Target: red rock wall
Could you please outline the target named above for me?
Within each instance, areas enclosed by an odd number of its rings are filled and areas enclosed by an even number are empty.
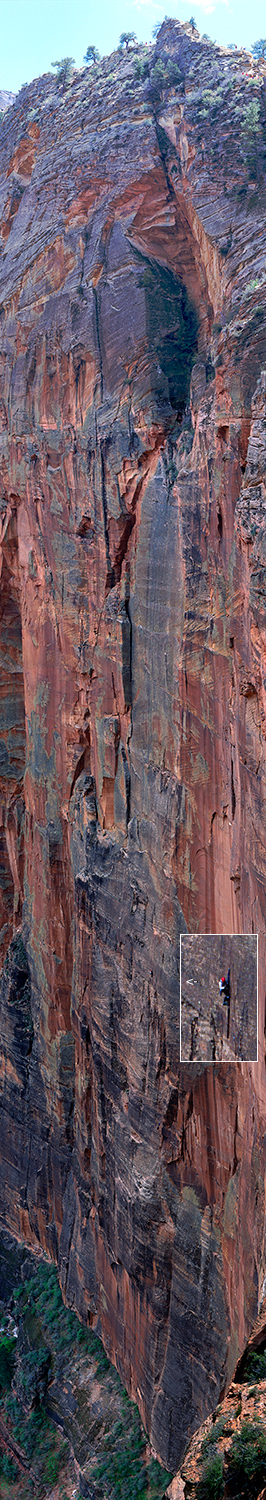
[[[1,841],[2,1042],[1,1213],[9,1227],[58,1258],[65,1298],[100,1325],[104,1341],[137,1402],[155,1447],[169,1467],[176,1466],[189,1434],[217,1399],[253,1324],[265,1271],[263,1138],[265,1113],[263,940],[265,927],[264,622],[265,337],[262,199],[257,220],[254,191],[231,118],[225,89],[245,103],[247,59],[213,52],[177,25],[163,28],[158,47],[180,67],[181,80],[158,95],[152,82],[136,83],[132,58],[106,60],[99,75],[79,74],[65,91],[48,76],[19,95],[2,126],[0,317],[0,493],[2,536],[1,615]],[[179,934],[187,926],[193,932],[259,932],[260,1065],[179,1066]],[[198,118],[203,64],[210,80],[216,63],[224,82],[213,125]]]

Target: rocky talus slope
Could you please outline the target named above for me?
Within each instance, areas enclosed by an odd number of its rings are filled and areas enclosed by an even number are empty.
[[[233,1370],[256,1315],[265,1273],[265,1074],[264,1047],[265,813],[265,441],[266,430],[265,73],[247,54],[219,51],[178,22],[163,24],[155,47],[112,57],[74,76],[66,88],[48,75],[21,91],[1,123],[0,245],[1,800],[1,1216],[11,1232],[45,1248],[58,1261],[64,1298],[101,1331],[105,1346],[139,1408],[154,1448],[169,1469],[177,1467],[188,1436],[213,1407]],[[260,1026],[259,1063],[179,1064],[179,939],[185,930],[194,933],[259,933]]]

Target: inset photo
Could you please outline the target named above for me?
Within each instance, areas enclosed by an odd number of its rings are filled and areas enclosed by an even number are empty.
[[[181,934],[180,947],[181,1060],[185,1062],[199,1060],[207,1062],[238,1061],[257,1061],[257,936]]]

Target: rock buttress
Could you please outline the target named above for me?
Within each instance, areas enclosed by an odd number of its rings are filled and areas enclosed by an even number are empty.
[[[264,515],[265,502],[264,71],[253,81],[250,57],[214,50],[177,22],[164,25],[149,58],[114,55],[91,74],[76,74],[65,90],[48,75],[19,94],[1,125],[0,389],[1,637],[1,940],[3,965],[1,1047],[1,1214],[11,1229],[58,1259],[65,1298],[100,1329],[106,1346],[138,1404],[154,1445],[168,1467],[176,1467],[189,1435],[219,1398],[252,1326],[265,1273],[264,1174],[263,944],[265,925],[265,656]],[[259,933],[260,1047],[259,1065],[179,1065],[179,938],[186,931]],[[257,138],[251,140],[247,113],[251,86],[259,106]]]

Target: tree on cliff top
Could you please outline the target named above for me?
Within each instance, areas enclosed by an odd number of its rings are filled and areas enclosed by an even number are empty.
[[[119,45],[121,48],[126,47],[126,51],[128,51],[130,45],[134,45],[137,44],[137,38],[134,32],[128,33],[121,33],[119,40]]]
[[[93,45],[89,45],[84,56],[83,60],[87,65],[94,64],[100,60],[100,54],[98,50]]]
[[[266,49],[266,39],[261,39],[251,46],[251,51],[253,56],[256,61],[260,58],[265,59]]]
[[[58,61],[52,62],[51,66],[57,69],[57,82],[63,84],[63,89],[70,80],[71,75],[74,64],[74,59],[71,57],[65,57]]]

